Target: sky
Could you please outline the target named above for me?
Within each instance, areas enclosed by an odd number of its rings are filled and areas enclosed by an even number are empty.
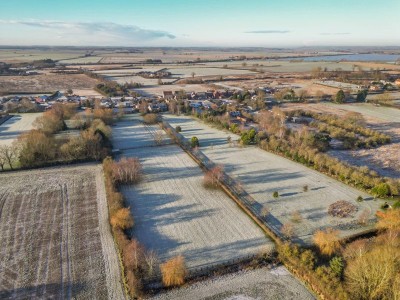
[[[400,0],[371,1],[367,0],[195,0],[24,0],[0,1],[0,45],[106,46],[132,46],[189,47],[198,46],[213,47],[285,47],[340,46],[400,46]]]

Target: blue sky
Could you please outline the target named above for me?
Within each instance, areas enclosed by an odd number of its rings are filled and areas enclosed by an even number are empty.
[[[371,1],[367,0],[277,0],[106,0],[14,0],[1,2],[0,17],[0,45],[75,45],[148,46],[240,46],[285,47],[328,45],[400,46],[400,23],[399,18],[400,0]]]

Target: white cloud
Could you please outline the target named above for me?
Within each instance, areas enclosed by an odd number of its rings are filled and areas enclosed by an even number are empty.
[[[18,25],[33,29],[36,28],[37,39],[40,40],[54,38],[60,39],[64,38],[66,42],[71,41],[83,44],[86,42],[90,44],[92,43],[99,42],[103,44],[119,42],[122,44],[127,44],[147,42],[164,38],[169,39],[175,39],[176,36],[166,31],[158,30],[146,29],[133,25],[124,25],[111,22],[76,22],[54,21],[31,20],[27,21],[23,20],[0,20],[0,25]]]

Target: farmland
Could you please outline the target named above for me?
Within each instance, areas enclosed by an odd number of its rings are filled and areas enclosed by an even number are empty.
[[[203,282],[196,283],[190,286],[164,293],[152,298],[154,300],[184,300],[189,299],[193,300],[208,299],[239,299],[247,300],[254,299],[315,299],[315,297],[286,270],[282,266],[271,270],[265,269],[261,269],[249,271],[244,271],[215,278],[210,279]]]
[[[15,115],[4,123],[0,125],[0,145],[11,145],[12,142],[17,139],[19,135],[29,130],[33,129],[33,123],[42,113],[27,113],[25,114],[19,114]]]
[[[97,80],[82,74],[71,74],[67,75],[61,74],[40,74],[42,75],[26,76],[2,76],[0,83],[0,93],[16,93],[20,92],[29,93],[37,93],[54,92],[58,90],[75,89],[93,89],[98,82]]]
[[[105,298],[124,299],[120,275],[118,258],[108,223],[108,211],[101,168],[95,165],[81,165],[73,167],[62,167],[28,171],[14,172],[0,175],[0,242],[2,246],[0,252],[2,259],[0,263],[0,299],[50,298],[71,298],[82,299]]]
[[[221,68],[199,67],[195,67],[187,66],[189,67],[181,68],[170,68],[165,71],[171,72],[174,77],[181,77],[185,78],[192,77],[192,73],[194,73],[196,77],[197,76],[217,76],[245,74],[254,74],[256,73],[248,70],[227,69]]]
[[[178,125],[182,126],[182,133],[187,139],[197,135],[200,141],[200,149],[214,162],[223,166],[226,172],[240,182],[245,190],[257,201],[256,205],[261,210],[262,206],[266,205],[271,213],[270,221],[278,228],[287,223],[294,223],[296,240],[303,243],[310,243],[311,237],[316,230],[331,227],[341,230],[342,236],[347,236],[367,229],[356,224],[358,216],[365,211],[369,213],[370,221],[374,220],[374,213],[380,206],[380,201],[373,201],[371,197],[364,193],[301,165],[276,155],[251,146],[243,148],[231,146],[227,143],[227,137],[231,135],[235,139],[234,135],[211,127],[199,121],[188,117],[165,115],[165,119],[174,127]],[[339,200],[346,200],[357,206],[358,210],[352,217],[338,218],[328,215],[328,206]],[[301,222],[292,222],[293,213],[299,213],[301,217]],[[360,195],[367,200],[360,203],[355,200]],[[280,196],[275,199],[272,194],[276,190]],[[304,186],[308,186],[308,191],[303,191]]]
[[[154,147],[154,142],[150,133],[136,120],[130,128],[118,130],[119,124],[114,132],[115,143],[122,151],[122,156],[139,157],[143,165],[145,177],[141,183],[133,187],[124,186],[122,191],[131,209],[135,222],[135,226],[131,233],[133,237],[138,239],[147,249],[156,250],[162,262],[181,253],[184,257],[189,268],[196,268],[202,266],[221,263],[228,260],[237,259],[258,253],[267,246],[272,247],[273,244],[264,234],[222,191],[205,189],[202,184],[203,173],[194,161],[176,145],[169,145]],[[118,138],[119,132],[127,134]],[[149,132],[158,130],[153,127]]]

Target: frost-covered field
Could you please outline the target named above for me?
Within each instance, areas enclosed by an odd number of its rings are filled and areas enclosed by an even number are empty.
[[[185,78],[192,77],[192,73],[194,72],[196,77],[197,76],[207,76],[230,75],[237,75],[252,74],[256,74],[256,73],[248,70],[226,69],[222,68],[202,67],[193,67],[187,66],[189,67],[177,68],[172,68],[165,70],[171,72],[174,77],[183,77]]]
[[[144,78],[140,76],[108,76],[107,79],[115,81],[121,84],[134,82],[132,83],[139,83],[145,86],[158,85],[158,79]],[[163,83],[172,82],[178,79],[174,78],[165,78],[161,79]]]
[[[350,187],[320,173],[312,170],[294,162],[255,147],[230,147],[227,142],[227,138],[230,134],[234,140],[238,137],[234,135],[211,127],[199,121],[189,117],[165,115],[164,117],[174,127],[178,125],[182,127],[182,134],[188,138],[195,136],[199,138],[201,150],[215,163],[223,165],[227,173],[243,184],[243,188],[256,200],[256,204],[259,209],[265,204],[273,215],[268,219],[278,228],[283,224],[290,222],[294,224],[296,237],[301,241],[308,243],[313,233],[318,229],[333,227],[341,230],[344,237],[366,229],[357,224],[358,217],[365,210],[370,212],[370,219],[374,218],[375,212],[380,206],[380,201],[374,201],[369,195]],[[339,200],[347,200],[358,207],[358,212],[352,217],[340,219],[331,217],[327,213],[329,205]],[[292,216],[297,210],[304,219],[298,223],[292,222]],[[355,200],[360,195],[368,200],[360,203]],[[278,191],[280,197],[276,199],[272,196],[274,191]],[[304,185],[308,185],[308,192],[303,191]]]
[[[211,279],[178,289],[163,293],[152,298],[154,300],[184,300],[188,299],[195,300],[205,299],[222,300],[252,300],[271,299],[287,300],[291,299],[306,300],[317,299],[283,267],[279,267],[271,270],[266,269],[266,268],[248,271],[244,271]]]
[[[141,125],[138,120],[130,119],[123,125],[117,124],[117,129],[113,134],[116,147],[122,149],[122,156],[139,157],[143,164],[145,177],[140,184],[130,187],[123,187],[123,192],[134,216],[135,224],[131,234],[148,248],[155,250],[162,261],[180,254],[184,256],[189,267],[193,268],[205,265],[222,263],[232,259],[240,258],[259,253],[267,246],[272,247],[273,243],[264,234],[239,208],[223,191],[205,189],[202,184],[203,174],[201,170],[193,160],[177,145],[154,146],[152,137],[148,130]],[[129,127],[128,122],[133,123]]]
[[[370,104],[366,103],[348,104],[342,104],[322,103],[329,107],[333,107],[339,109],[351,111],[360,113],[366,117],[375,118],[387,122],[395,122],[400,123],[400,111],[399,109],[381,106],[377,106]]]
[[[60,59],[59,63],[64,64],[81,64],[94,63],[98,63],[102,58],[103,57],[95,56],[88,56],[86,57],[82,57],[69,59],[61,60]]]
[[[13,141],[17,139],[19,136],[21,134],[32,129],[33,129],[33,122],[43,113],[26,113],[24,114],[19,114],[15,115],[4,123],[0,125],[0,145],[11,145]]]
[[[104,179],[101,166],[88,164],[71,167],[60,167],[0,174],[0,299],[124,299],[118,258],[108,221],[108,211],[105,194]]]

